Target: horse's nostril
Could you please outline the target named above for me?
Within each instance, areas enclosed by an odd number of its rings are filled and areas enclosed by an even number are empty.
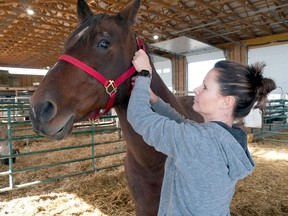
[[[45,105],[44,103],[42,109],[41,118],[44,120],[48,120],[54,117],[54,116],[56,112],[55,107],[52,102],[48,102],[50,101],[46,102],[45,101]]]

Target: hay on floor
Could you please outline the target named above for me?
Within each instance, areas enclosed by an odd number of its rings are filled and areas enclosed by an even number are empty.
[[[134,215],[134,206],[132,198],[128,189],[123,166],[120,167],[77,176],[65,179],[12,191],[6,192],[0,194],[0,212],[4,215],[23,215],[27,216],[42,215],[93,215],[125,216]],[[252,156],[256,164],[256,168],[252,174],[237,184],[236,192],[231,205],[231,216],[281,216],[288,215],[288,143],[260,142],[249,143]],[[59,141],[52,141],[45,140],[42,144],[40,139],[37,142],[29,144],[29,150],[35,150],[42,148],[58,147],[75,143],[90,141],[83,137],[77,140],[76,137],[71,136],[65,140]],[[22,182],[31,181],[36,178],[68,172],[65,166],[38,173],[28,172],[19,176],[16,180]],[[51,155],[44,156],[34,156],[27,160],[17,158],[16,166],[22,167],[29,166],[36,163],[38,164],[47,163],[47,160],[51,160]],[[57,160],[68,159],[76,155],[80,157],[90,153],[84,150],[68,151],[64,154],[54,155],[53,158]],[[89,162],[71,164],[68,166],[69,170],[83,170],[90,166]],[[123,160],[124,155],[118,156],[96,161],[96,163],[100,165],[108,163],[112,161],[119,161]],[[99,147],[98,152],[103,151],[107,151],[107,148],[125,148],[124,142],[120,145],[115,145]],[[107,136],[116,136],[113,133],[109,135],[105,134],[98,137],[98,140],[107,139]],[[23,145],[21,151],[24,151],[27,146]]]

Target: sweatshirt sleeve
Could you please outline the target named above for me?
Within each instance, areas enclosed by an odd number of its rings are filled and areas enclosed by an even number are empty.
[[[159,98],[156,103],[152,104],[151,107],[154,111],[160,115],[165,116],[172,120],[176,121],[178,123],[185,122],[189,122],[189,120],[185,119],[184,116],[180,115],[175,109],[170,106],[170,104],[166,103],[160,98]]]
[[[127,114],[127,118],[130,123],[135,131],[141,135],[146,143],[152,146],[157,150],[163,153],[172,157],[176,157],[177,154],[183,155],[183,154],[189,154],[190,158],[193,154],[193,148],[190,146],[185,146],[185,143],[191,143],[191,139],[190,134],[193,134],[193,142],[195,143],[201,139],[201,133],[195,125],[195,128],[192,124],[183,122],[183,118],[179,115],[181,114],[176,115],[173,110],[171,113],[171,107],[167,109],[169,110],[167,115],[173,118],[174,120],[172,120],[166,116],[163,116],[158,114],[152,110],[150,102],[150,97],[149,88],[151,81],[149,78],[143,77],[138,77],[135,82],[135,85],[131,94],[128,107]],[[176,122],[175,120],[179,121],[181,121],[181,123]]]

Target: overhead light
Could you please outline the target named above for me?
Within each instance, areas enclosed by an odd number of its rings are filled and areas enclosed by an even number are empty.
[[[30,9],[29,7],[26,11],[29,15],[34,15],[34,10]]]
[[[49,70],[39,69],[21,68],[4,67],[0,67],[0,71],[1,70],[9,71],[7,72],[11,74],[28,75],[46,75],[46,74],[48,71]]]
[[[158,35],[154,35],[153,38],[154,40],[158,40],[159,38],[159,36]]]

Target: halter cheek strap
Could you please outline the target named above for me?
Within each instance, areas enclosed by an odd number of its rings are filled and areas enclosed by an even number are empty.
[[[79,68],[93,77],[101,83],[102,83],[105,88],[106,92],[109,96],[109,100],[104,111],[101,114],[100,111],[95,113],[95,114],[88,117],[90,120],[94,120],[101,117],[109,112],[113,106],[115,99],[117,91],[117,88],[124,82],[132,76],[136,70],[134,66],[133,65],[125,72],[118,77],[115,81],[113,80],[108,80],[100,73],[84,63],[77,59],[69,55],[63,55],[58,58],[58,61],[62,60],[68,62],[73,65]],[[146,51],[145,46],[142,40],[138,37],[135,39],[137,40],[138,48],[143,50]]]

